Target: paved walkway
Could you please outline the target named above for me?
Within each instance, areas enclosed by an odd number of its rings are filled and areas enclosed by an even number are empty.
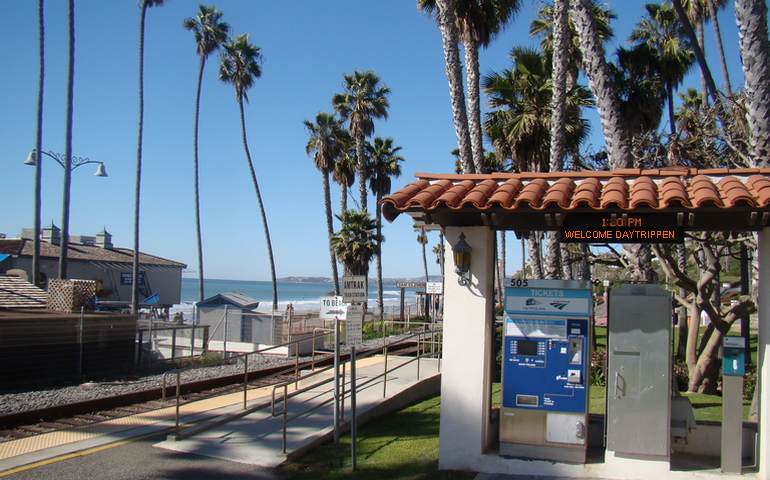
[[[268,407],[183,440],[168,440],[155,445],[161,448],[200,455],[263,467],[276,467],[288,459],[282,448],[283,429],[281,416],[273,417]],[[410,358],[389,356],[388,368],[405,365],[387,376],[387,397],[383,399],[383,379],[373,380],[357,392],[357,414],[363,417],[360,423],[374,414],[397,409],[425,395],[427,389],[435,389],[438,383],[438,361],[431,359],[422,359],[420,363],[420,375],[418,380],[416,360],[406,365]],[[299,414],[299,418],[289,421],[287,431],[287,453],[291,455],[304,451],[329,438],[333,433],[333,381],[314,388],[289,399],[288,418]],[[367,359],[358,363],[357,380],[359,385],[383,372],[383,366],[377,362],[365,363]],[[350,399],[348,391],[345,400],[345,420],[350,418]],[[331,379],[331,371],[318,376]],[[313,385],[321,380],[312,379]],[[348,368],[347,384],[350,380]],[[281,411],[278,404],[276,410]]]
[[[175,405],[173,399],[168,401],[168,406],[161,409],[123,417],[95,424],[48,433],[6,442],[0,443],[0,475],[22,468],[26,465],[47,461],[51,459],[119,442],[173,430],[175,423]],[[234,393],[222,395],[185,404],[180,407],[180,427],[185,427],[242,410],[243,392],[239,391]],[[261,387],[247,390],[247,404],[250,408],[268,404],[273,387]],[[383,359],[380,355],[360,360],[361,367],[381,364]]]

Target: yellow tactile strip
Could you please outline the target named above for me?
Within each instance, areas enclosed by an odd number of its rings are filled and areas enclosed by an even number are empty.
[[[93,439],[97,437],[164,422],[175,422],[175,405],[172,398],[169,406],[164,408],[133,415],[117,418],[95,424],[47,433],[0,443],[0,460],[5,459],[70,443]],[[184,417],[203,413],[243,402],[243,392],[240,391],[187,403],[180,406],[180,419],[184,421]],[[247,390],[247,402],[270,396],[273,386],[268,386]],[[382,361],[383,357],[375,356],[357,361],[357,368],[365,367],[376,364]]]

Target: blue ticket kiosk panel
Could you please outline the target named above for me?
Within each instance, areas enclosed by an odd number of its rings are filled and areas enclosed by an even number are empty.
[[[583,462],[585,458],[588,400],[590,351],[590,335],[589,322],[592,312],[592,297],[588,282],[553,280],[541,280],[506,288],[502,365],[501,454],[507,455],[563,461]]]

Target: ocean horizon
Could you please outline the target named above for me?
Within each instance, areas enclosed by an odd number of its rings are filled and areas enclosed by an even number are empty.
[[[279,309],[283,310],[290,302],[298,310],[312,310],[320,306],[320,297],[333,295],[333,284],[329,282],[311,281],[302,282],[277,280],[277,285],[279,301]],[[270,281],[229,280],[222,279],[204,279],[204,292],[206,298],[222,293],[237,292],[252,298],[260,302],[260,307],[269,305],[272,299],[272,285]],[[177,306],[174,310],[185,310],[198,300],[198,278],[183,277],[181,287],[181,298],[182,304]],[[392,285],[386,285],[383,291],[383,298],[386,306],[399,304],[400,291]],[[370,281],[368,294],[370,307],[376,305],[377,293],[377,286],[376,281]],[[405,298],[406,303],[414,303],[416,299],[416,289],[406,289]]]

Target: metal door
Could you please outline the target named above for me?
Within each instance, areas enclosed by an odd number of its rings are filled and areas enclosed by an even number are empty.
[[[610,296],[607,393],[608,416],[607,449],[624,454],[669,456],[670,390],[670,353],[671,299],[669,293],[655,285],[624,285],[611,291]]]

